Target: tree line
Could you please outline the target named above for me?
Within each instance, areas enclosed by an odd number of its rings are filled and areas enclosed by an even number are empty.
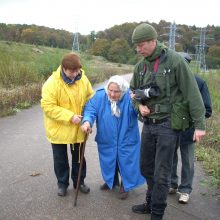
[[[135,53],[135,48],[131,41],[131,36],[134,29],[139,23],[134,22],[132,23],[125,23],[120,25],[116,25],[108,29],[96,33],[93,31],[88,35],[82,35],[78,33],[79,44],[81,51],[90,53],[93,55],[105,57],[107,60],[118,63],[135,64],[138,58]],[[42,26],[21,24],[8,24],[0,23],[0,40],[20,42],[29,44],[40,45],[59,48],[72,49],[73,39],[74,38],[73,33],[63,30],[59,30]],[[220,26],[213,26],[208,25],[206,28],[206,47],[205,45],[207,68],[217,69],[220,68]],[[199,44],[200,29],[197,26],[177,25],[176,48],[177,51],[184,51],[190,54],[196,54],[196,48]],[[170,22],[162,20],[158,23],[149,23],[154,26],[158,33],[158,40],[168,45],[169,37],[169,32]]]

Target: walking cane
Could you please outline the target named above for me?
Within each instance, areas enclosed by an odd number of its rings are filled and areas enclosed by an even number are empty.
[[[75,207],[77,204],[77,200],[79,188],[80,182],[81,171],[82,169],[83,161],[85,150],[86,143],[88,136],[87,132],[85,135],[85,137],[82,147],[82,151],[80,161],[79,173],[78,174],[77,183],[75,196],[74,205]]]

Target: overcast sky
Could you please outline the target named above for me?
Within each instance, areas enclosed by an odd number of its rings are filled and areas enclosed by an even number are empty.
[[[209,24],[210,25],[220,26],[220,15],[219,11],[220,5],[220,1],[218,0],[199,1],[193,0],[107,0],[41,0],[0,0],[0,23],[13,24],[33,24],[45,26],[58,29],[63,29],[72,32],[79,32],[82,34],[88,34],[92,31],[98,32],[109,28],[115,25],[119,25],[126,22],[137,22],[146,21],[158,23],[160,20],[164,20],[168,22],[174,22],[178,24],[194,25],[198,27],[205,27]]]

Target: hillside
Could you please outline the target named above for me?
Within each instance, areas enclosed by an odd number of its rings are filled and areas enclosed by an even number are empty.
[[[0,41],[0,116],[2,116],[15,112],[20,108],[28,107],[33,103],[40,101],[41,88],[42,84],[47,77],[51,74],[53,70],[56,70],[60,63],[64,54],[70,52],[70,50],[33,45],[6,41]],[[82,52],[80,55],[84,69],[92,84],[97,83],[106,79],[111,75],[128,73],[132,71],[133,67],[134,66],[107,62],[104,58],[90,55]]]

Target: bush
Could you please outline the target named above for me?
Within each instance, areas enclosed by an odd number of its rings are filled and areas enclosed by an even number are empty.
[[[206,64],[208,69],[219,69],[220,67],[220,58],[208,56],[206,56]]]

